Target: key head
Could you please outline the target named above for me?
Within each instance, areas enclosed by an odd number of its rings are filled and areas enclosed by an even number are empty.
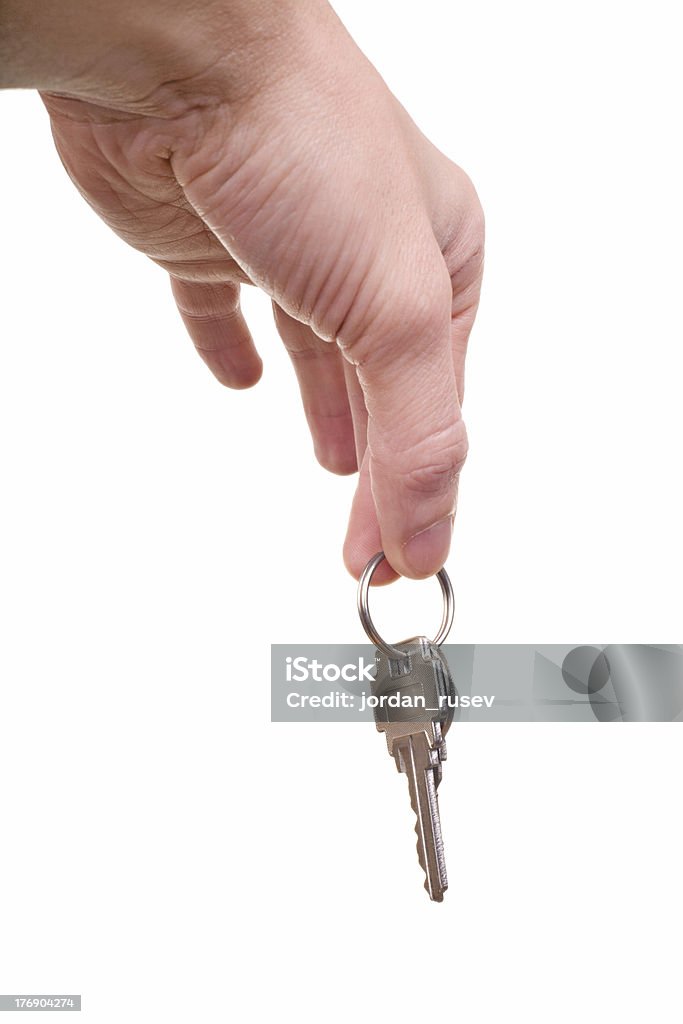
[[[394,645],[405,657],[393,659],[377,649],[375,678],[372,687],[372,694],[375,699],[374,714],[377,729],[386,735],[389,751],[397,760],[397,766],[402,770],[397,754],[396,741],[406,736],[424,732],[432,749],[444,751],[439,761],[445,757],[444,737],[453,719],[455,688],[446,659],[438,647],[425,637],[417,637]]]

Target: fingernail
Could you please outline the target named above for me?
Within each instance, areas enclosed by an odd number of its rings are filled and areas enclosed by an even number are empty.
[[[412,571],[419,575],[425,576],[436,572],[443,565],[450,546],[453,527],[453,516],[451,515],[414,535],[406,544],[404,550],[405,559]]]

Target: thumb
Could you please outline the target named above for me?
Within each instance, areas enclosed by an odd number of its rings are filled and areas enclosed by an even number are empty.
[[[432,269],[405,288],[398,288],[396,282],[376,291],[372,309],[360,319],[354,333],[338,340],[347,358],[354,362],[368,412],[367,430],[369,481],[376,510],[382,546],[389,563],[400,574],[417,579],[439,571],[449,552],[456,502],[458,476],[467,454],[467,435],[461,415],[451,341],[451,282],[440,252],[437,259],[428,261]],[[368,529],[367,515],[360,521],[361,502],[354,504],[346,545],[347,564],[355,576],[363,569],[354,559],[366,547],[359,535]],[[382,279],[392,281],[391,275],[385,273]]]

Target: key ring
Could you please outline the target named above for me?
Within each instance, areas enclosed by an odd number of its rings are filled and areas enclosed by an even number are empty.
[[[370,559],[360,576],[357,599],[358,610],[362,625],[368,637],[388,658],[402,660],[406,657],[405,653],[385,642],[375,628],[369,610],[369,590],[371,578],[379,565],[385,558],[384,552],[380,551]],[[432,643],[436,646],[440,646],[448,634],[452,625],[454,616],[454,597],[452,585],[446,570],[442,568],[436,575],[440,585],[444,599],[444,609],[441,624],[438,632]]]

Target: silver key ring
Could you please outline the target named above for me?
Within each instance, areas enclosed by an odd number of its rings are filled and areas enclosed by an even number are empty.
[[[371,578],[379,565],[385,558],[384,552],[380,551],[370,559],[360,576],[357,599],[358,610],[362,625],[369,639],[389,658],[403,660],[406,654],[385,642],[375,628],[369,610],[369,590]],[[444,610],[440,628],[432,643],[436,646],[440,646],[450,631],[454,617],[454,597],[452,585],[446,570],[442,568],[436,575],[440,585],[444,599]]]

